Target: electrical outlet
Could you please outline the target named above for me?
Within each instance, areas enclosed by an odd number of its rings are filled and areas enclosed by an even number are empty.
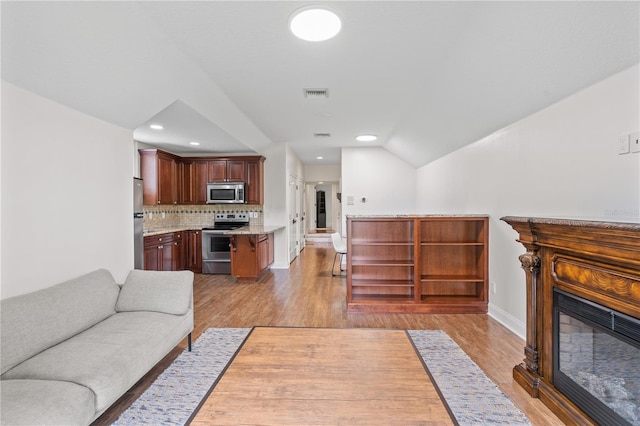
[[[626,134],[624,135],[620,135],[616,140],[616,148],[617,154],[621,155],[624,154],[628,154],[630,151],[629,136],[630,135]]]
[[[635,132],[630,135],[630,151],[633,153],[639,153],[640,151],[640,139],[639,141],[640,136],[640,132]]]

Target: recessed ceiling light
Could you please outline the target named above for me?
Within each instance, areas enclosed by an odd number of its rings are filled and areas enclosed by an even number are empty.
[[[335,36],[341,29],[341,20],[336,14],[328,10],[319,8],[304,8],[295,12],[290,19],[289,26],[292,33],[299,38],[308,41],[322,41],[327,40]]]
[[[163,126],[159,124],[152,124],[148,126],[151,127],[149,128],[156,130],[163,130]]]
[[[191,141],[190,144],[191,145],[195,146],[199,146],[200,144],[200,143],[195,141]]]
[[[361,142],[371,142],[377,140],[377,136],[375,135],[360,135],[356,137],[356,141],[357,140]]]
[[[315,157],[319,160],[323,159],[323,157],[321,156],[317,156],[319,157]]]

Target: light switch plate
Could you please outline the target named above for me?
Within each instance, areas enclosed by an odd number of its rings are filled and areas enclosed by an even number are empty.
[[[626,134],[624,135],[620,135],[616,140],[616,152],[621,155],[624,154],[628,154],[630,151],[629,136],[630,135]]]
[[[633,153],[639,153],[640,151],[640,139],[639,141],[640,136],[640,132],[635,132],[630,135],[630,151]]]

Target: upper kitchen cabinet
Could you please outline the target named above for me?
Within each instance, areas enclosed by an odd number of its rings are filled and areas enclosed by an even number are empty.
[[[222,182],[245,181],[246,162],[242,159],[226,158],[218,158],[220,159],[209,160],[208,165],[208,174],[209,182]]]
[[[155,149],[139,149],[140,157],[140,173],[143,180],[143,202],[145,205],[168,204],[178,204],[178,163],[180,158],[171,154]]]
[[[206,204],[206,185],[208,181],[208,162],[201,160],[194,160],[183,158],[179,168],[179,177],[181,181],[179,199],[181,204]]]
[[[247,204],[253,204],[262,205],[264,202],[264,192],[263,187],[264,169],[263,165],[265,158],[260,156],[246,161],[245,199]]]
[[[145,205],[172,204],[202,205],[207,203],[206,188],[208,182],[245,182],[245,204],[262,205],[264,201],[264,156],[202,157],[181,157],[156,149],[140,149],[140,173],[143,180],[143,201]]]

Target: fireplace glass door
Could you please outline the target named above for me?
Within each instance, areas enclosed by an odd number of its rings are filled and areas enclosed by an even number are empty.
[[[640,425],[640,320],[636,319],[568,293],[554,289],[554,386],[566,395],[586,413],[600,424],[613,425]]]

